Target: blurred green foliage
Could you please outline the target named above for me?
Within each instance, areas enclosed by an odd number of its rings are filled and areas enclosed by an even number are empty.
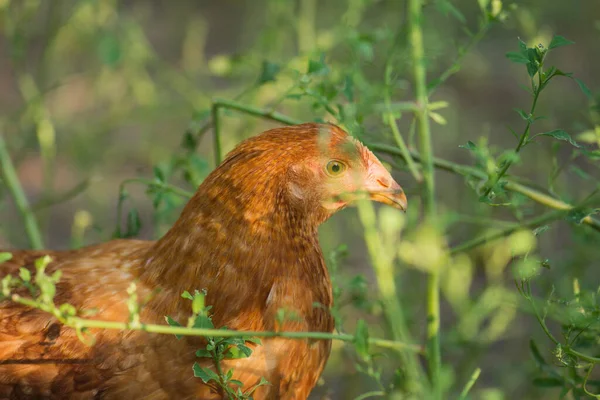
[[[385,336],[393,325],[381,283],[391,271],[406,333],[414,342],[423,342],[426,321],[425,276],[434,270],[441,274],[442,385],[447,398],[507,399],[580,398],[600,391],[600,381],[591,370],[598,354],[598,276],[594,271],[600,237],[589,222],[597,207],[600,126],[599,65],[600,5],[594,0],[567,2],[478,0],[429,0],[423,8],[429,105],[436,161],[438,219],[433,223],[422,223],[419,185],[422,175],[416,150],[415,103],[405,1],[386,0],[286,1],[282,0],[234,1],[0,0],[0,129],[48,248],[78,247],[117,236],[156,238],[166,231],[189,196],[215,165],[215,149],[224,154],[243,138],[283,122],[312,120],[338,122],[365,142],[393,147],[394,152],[376,146],[409,194],[410,210],[405,219],[386,209],[342,212],[322,228],[321,235],[334,283],[336,327],[364,339],[369,335]],[[410,361],[397,362],[394,354],[383,354],[359,341],[352,347],[336,342],[322,382],[313,397],[352,398],[369,392],[374,398],[406,386]],[[0,245],[27,248],[29,241],[5,177],[0,185]],[[234,100],[219,109],[219,135],[213,135],[213,98]],[[566,204],[577,206],[568,213],[545,210]],[[419,370],[422,358],[411,366]]]

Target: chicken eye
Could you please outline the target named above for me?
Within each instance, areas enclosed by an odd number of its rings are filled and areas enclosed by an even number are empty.
[[[331,176],[337,176],[344,172],[346,169],[346,165],[340,161],[334,160],[332,160],[327,163],[326,168],[327,173]]]

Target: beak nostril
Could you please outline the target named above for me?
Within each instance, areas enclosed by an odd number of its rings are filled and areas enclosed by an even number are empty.
[[[386,189],[390,187],[390,185],[389,180],[385,180],[381,178],[378,178],[377,181],[382,187],[386,188]]]

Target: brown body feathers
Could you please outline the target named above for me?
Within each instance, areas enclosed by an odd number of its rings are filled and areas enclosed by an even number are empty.
[[[332,304],[331,284],[318,241],[316,228],[333,213],[364,193],[376,200],[404,209],[407,201],[399,186],[371,152],[334,125],[304,124],[271,130],[241,143],[202,184],[170,231],[159,241],[117,240],[73,251],[14,251],[12,260],[0,264],[0,278],[9,273],[15,276],[22,265],[30,269],[35,258],[48,254],[53,258],[48,271],[62,270],[55,303],[71,303],[79,310],[96,309],[95,320],[126,321],[128,317],[126,289],[131,282],[137,282],[139,298],[151,298],[142,310],[141,321],[148,323],[163,323],[166,315],[183,322],[190,314],[189,302],[180,298],[183,291],[205,290],[214,326],[242,330],[333,331],[334,325],[329,310]],[[224,396],[219,390],[205,385],[191,373],[193,362],[214,369],[213,360],[196,358],[195,351],[203,344],[201,339],[127,331],[93,330],[97,342],[92,346],[83,345],[73,329],[61,325],[49,314],[4,300],[0,302],[0,399],[219,399]],[[271,338],[254,347],[250,357],[223,361],[223,370],[234,369],[234,378],[242,381],[246,390],[264,378],[270,382],[253,393],[255,399],[306,399],[324,367],[330,351],[330,342]],[[276,326],[279,309],[293,312],[297,316]]]

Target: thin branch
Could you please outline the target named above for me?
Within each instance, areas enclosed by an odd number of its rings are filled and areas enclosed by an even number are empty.
[[[562,218],[568,213],[566,211],[556,210],[557,211],[552,211],[527,221],[521,222],[517,225],[486,235],[476,237],[454,247],[450,250],[450,254],[454,254],[467,251],[473,248],[509,235],[519,230],[526,228],[534,228]]]
[[[459,400],[466,400],[468,394],[472,388],[479,377],[481,370],[480,368],[476,368],[472,374],[469,380],[466,384],[461,393],[459,397]]]
[[[408,0],[408,26],[410,47],[412,52],[412,62],[416,101],[420,109],[416,113],[418,126],[419,144],[422,163],[424,216],[430,222],[436,218],[435,185],[435,179],[433,159],[433,151],[428,111],[428,91],[426,81],[426,74],[423,31],[422,22],[424,17],[422,12],[423,0]],[[428,277],[427,294],[427,360],[434,399],[442,399],[441,369],[442,365],[440,339],[440,271],[436,269],[431,271]]]
[[[221,146],[221,136],[220,129],[221,127],[219,115],[219,105],[217,102],[213,102],[211,109],[213,132],[214,149],[215,165],[217,166],[221,163],[222,159]]]
[[[300,340],[304,339],[323,340],[337,340],[345,342],[355,342],[355,336],[348,334],[337,334],[322,332],[288,332],[266,331],[244,331],[196,328],[155,324],[131,323],[88,319],[66,315],[62,315],[59,309],[52,304],[40,304],[36,301],[14,294],[9,297],[14,302],[42,310],[53,315],[63,324],[78,330],[85,328],[95,328],[100,329],[142,331],[152,333],[188,336],[217,337],[237,337],[241,338],[262,337],[277,337]],[[422,346],[396,341],[376,338],[369,338],[369,343],[377,347],[422,353]]]
[[[42,237],[39,226],[34,214],[30,208],[29,203],[19,180],[4,140],[4,134],[0,131],[0,170],[5,184],[14,200],[18,210],[23,220],[26,232],[29,238],[30,244],[33,249],[40,249],[44,248]]]
[[[164,190],[170,192],[179,196],[186,199],[189,199],[193,197],[194,193],[170,184],[163,182],[159,182],[155,180],[144,178],[131,178],[123,181],[120,186],[120,193],[127,184],[134,183],[139,183],[151,187]]]
[[[370,391],[372,392],[367,392],[360,395],[355,398],[354,400],[364,400],[369,398],[378,397],[385,397],[386,395],[387,394],[383,391]]]
[[[534,300],[531,295],[531,283],[532,282],[528,281],[524,284],[526,285],[527,292],[521,292],[524,296],[530,303],[535,316],[542,329],[549,339],[556,345],[561,347],[564,352],[571,355],[579,358],[583,360],[591,363],[596,364],[600,363],[600,358],[596,357],[589,356],[580,352],[575,350],[568,346],[563,346],[554,336],[550,331],[548,327],[545,322],[544,318],[539,312],[536,305]]]
[[[357,204],[359,218],[364,228],[364,237],[373,266],[385,316],[388,323],[394,339],[403,342],[411,342],[410,331],[407,326],[404,312],[399,301],[399,296],[397,291],[394,273],[394,264],[391,258],[387,256],[381,244],[381,238],[376,226],[376,215],[373,205],[367,201],[362,201]],[[423,372],[418,358],[412,353],[400,351],[400,358],[405,368],[407,390],[415,394],[422,391]]]
[[[540,204],[553,209],[567,211],[572,210],[576,207],[568,203],[523,184],[515,182],[519,178],[506,178],[507,182],[503,189],[521,194]],[[433,161],[436,168],[460,175],[478,178],[483,180],[487,179],[486,173],[474,167],[469,166],[456,163],[440,158],[434,158]],[[395,156],[403,157],[403,154],[396,147],[384,144],[376,143],[367,143],[368,147],[373,150]],[[595,230],[600,232],[600,221],[590,216],[586,216],[582,221],[582,223],[590,226]],[[411,155],[417,162],[421,161],[420,155],[412,150]]]
[[[85,191],[89,186],[92,180],[86,179],[79,183],[69,190],[65,192],[55,196],[45,198],[33,204],[31,207],[32,211],[37,211],[59,204],[66,202],[74,198]]]
[[[223,99],[217,99],[213,101],[213,107],[220,107],[245,113],[251,115],[286,124],[287,125],[293,125],[302,123],[303,122],[272,110],[249,106],[234,101]]]
[[[528,142],[530,130],[534,120],[534,115],[539,97],[540,94],[543,89],[542,74],[542,66],[540,65],[538,73],[538,83],[537,87],[531,78],[531,85],[534,92],[534,95],[532,103],[524,130],[519,139],[519,141],[515,149],[515,154],[518,154],[521,150]],[[484,192],[483,196],[487,198],[494,188],[495,186],[506,173],[511,166],[513,161],[509,159],[504,162],[504,163],[499,172],[493,176]]]
[[[384,76],[385,83],[384,100],[385,109],[383,113],[384,120],[386,121],[392,132],[392,135],[407,164],[409,170],[417,182],[422,182],[422,177],[420,172],[410,154],[407,146],[398,128],[395,114],[392,109],[391,104],[391,96],[393,92],[392,76],[393,66],[393,51],[397,44],[397,39],[395,39],[386,62]]]

